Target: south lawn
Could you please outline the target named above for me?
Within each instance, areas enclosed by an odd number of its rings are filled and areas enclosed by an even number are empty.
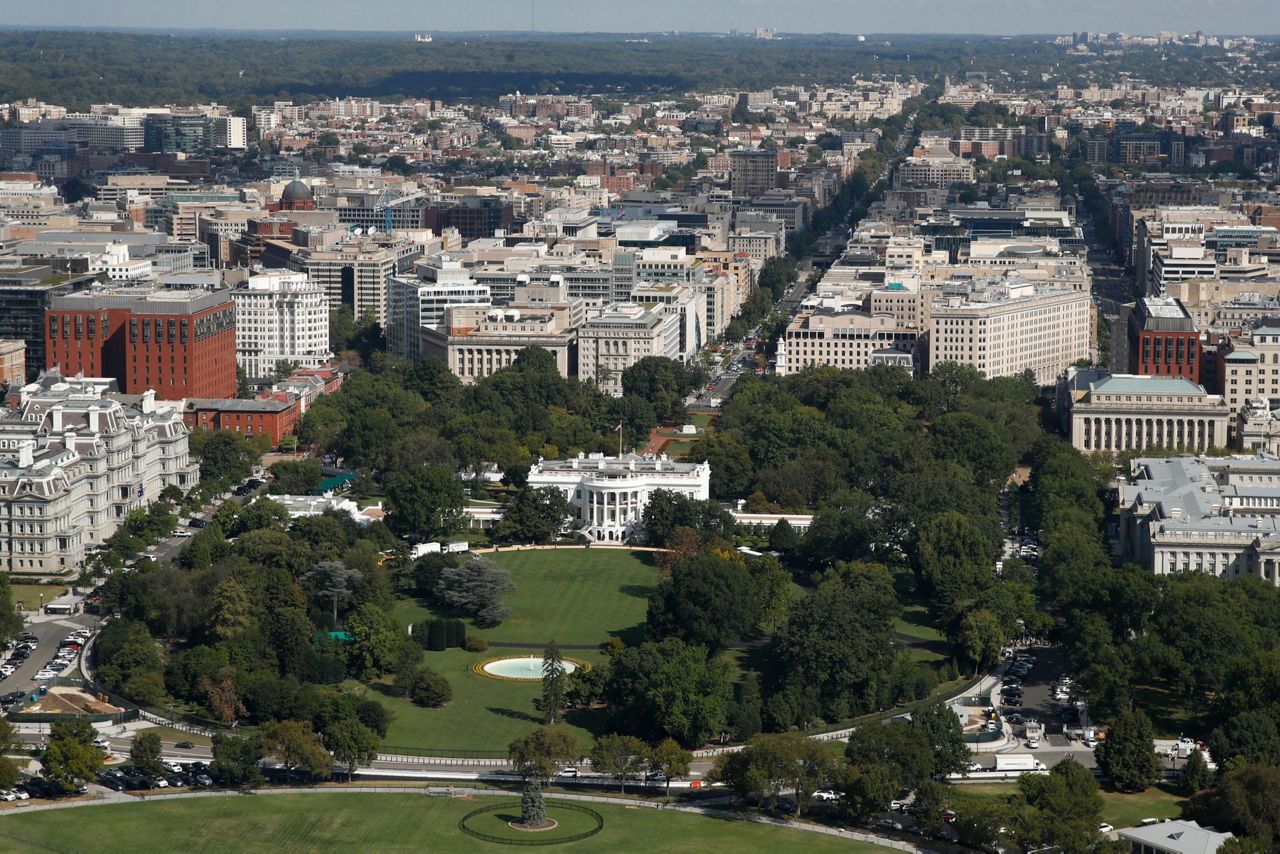
[[[541,694],[541,682],[520,683],[487,678],[473,673],[474,663],[505,654],[520,654],[520,650],[492,649],[485,653],[471,653],[458,649],[425,653],[424,663],[447,678],[453,688],[453,700],[440,709],[425,708],[391,695],[389,688],[379,685],[368,687],[349,683],[352,689],[376,698],[395,714],[381,751],[388,753],[428,750],[449,755],[467,755],[469,751],[505,752],[509,743],[542,722],[532,702]],[[584,756],[589,751],[593,738],[587,727],[597,730],[598,712],[570,713],[567,723],[577,735]],[[566,654],[598,666],[605,660],[601,653],[572,651]]]
[[[539,649],[552,639],[562,646],[597,646],[608,641],[611,635],[620,635],[631,644],[641,638],[649,593],[659,581],[650,553],[611,549],[564,549],[496,552],[484,555],[510,573],[517,590],[503,600],[513,613],[498,627],[472,630],[493,643],[513,643]],[[402,622],[411,622],[431,616],[432,608],[422,603],[404,600],[393,611]]]
[[[376,852],[471,851],[497,848],[466,836],[457,828],[460,818],[475,807],[499,802],[493,798],[451,799],[412,794],[313,793],[297,795],[239,795],[86,807],[0,817],[0,853],[41,850],[92,851],[96,854],[147,854],[151,852],[222,852],[280,854],[287,852]],[[771,852],[787,850],[864,854],[891,849],[784,827],[706,817],[692,814],[591,804],[604,818],[604,828],[599,834],[568,846],[579,851],[650,854],[665,852]],[[554,816],[554,797],[547,810]]]
[[[617,549],[561,549],[500,552],[486,556],[510,572],[517,590],[504,599],[513,612],[499,627],[468,630],[496,644],[484,653],[470,653],[460,649],[426,652],[425,663],[449,679],[454,699],[442,709],[425,709],[399,697],[385,686],[348,686],[377,698],[395,714],[383,748],[385,752],[425,750],[457,754],[473,751],[505,751],[509,742],[541,722],[532,702],[541,689],[539,682],[519,683],[490,679],[473,673],[473,665],[488,658],[541,651],[548,641],[555,640],[566,655],[597,666],[605,660],[597,648],[615,634],[633,645],[642,639],[648,596],[660,577],[648,553]],[[567,722],[577,734],[584,756],[601,724],[599,710],[571,713]],[[393,612],[405,624],[434,616],[428,604],[402,599]]]

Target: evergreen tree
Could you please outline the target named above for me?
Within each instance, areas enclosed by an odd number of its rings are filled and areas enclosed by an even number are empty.
[[[542,671],[542,694],[539,706],[545,717],[545,722],[549,724],[557,723],[565,707],[566,681],[566,671],[562,654],[555,642],[551,641],[544,649]]]
[[[1158,757],[1154,751],[1153,742],[1154,736],[1151,722],[1141,710],[1122,712],[1108,729],[1106,738],[1095,751],[1098,766],[1120,791],[1136,792],[1144,791],[1158,779],[1161,771]]]
[[[1190,755],[1180,774],[1179,784],[1184,794],[1190,796],[1208,788],[1212,783],[1213,777],[1210,771],[1201,751],[1195,750]]]
[[[526,777],[522,794],[521,807],[521,823],[526,826],[533,827],[540,826],[546,821],[544,797],[543,797],[541,780],[537,774]]]

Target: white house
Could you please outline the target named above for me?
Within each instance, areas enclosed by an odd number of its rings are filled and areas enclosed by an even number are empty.
[[[553,486],[561,489],[576,510],[583,525],[581,533],[597,542],[623,542],[639,528],[643,512],[653,491],[663,489],[697,500],[710,498],[710,466],[707,462],[689,463],[672,461],[667,456],[626,454],[619,457],[608,457],[597,453],[564,460],[539,460],[529,471],[528,486],[535,488]]]

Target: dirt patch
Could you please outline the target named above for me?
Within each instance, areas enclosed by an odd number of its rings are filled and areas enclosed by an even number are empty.
[[[39,698],[37,702],[22,710],[25,713],[71,714],[117,714],[125,710],[76,688],[54,687],[44,696]]]

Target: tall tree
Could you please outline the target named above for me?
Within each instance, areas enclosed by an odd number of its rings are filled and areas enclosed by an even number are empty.
[[[291,777],[294,769],[301,769],[312,775],[326,777],[330,774],[332,759],[321,743],[310,721],[285,720],[274,722],[263,728],[261,743],[266,754],[274,756],[283,768],[287,776]]]
[[[748,635],[755,626],[758,610],[749,574],[739,559],[707,553],[674,568],[670,576],[661,581],[649,601],[647,623],[650,632],[656,640],[675,635],[690,644],[705,646],[714,654],[732,642]]]
[[[688,645],[676,638],[668,638],[658,643],[650,642],[622,650],[611,662],[603,692],[614,728],[653,741],[670,736],[687,747],[696,747],[725,729],[727,707],[731,694],[727,668],[722,661],[708,658],[706,648]]]
[[[1213,779],[1213,775],[1204,758],[1202,751],[1194,750],[1188,758],[1179,776],[1179,786],[1184,795],[1191,796],[1211,786]]]
[[[672,738],[666,738],[650,749],[648,756],[647,765],[651,772],[661,772],[664,776],[664,794],[669,797],[671,782],[673,778],[682,777],[688,774],[693,758],[692,752],[684,748]]]
[[[577,759],[580,755],[576,738],[573,732],[563,727],[540,727],[512,740],[509,746],[509,757],[517,771],[525,777],[535,776],[543,780],[550,779],[564,763]]]
[[[971,751],[964,740],[963,731],[958,717],[949,707],[939,700],[919,707],[913,711],[911,726],[932,752],[932,773],[936,775],[956,774],[967,770],[971,758]]]
[[[401,636],[403,632],[395,618],[382,608],[372,603],[365,603],[355,610],[346,621],[346,629],[354,636],[350,648],[350,658],[352,669],[363,677],[381,675],[394,669],[402,647]]]
[[[542,691],[540,709],[544,715],[544,723],[555,724],[563,712],[566,701],[567,675],[564,660],[559,648],[553,640],[544,648],[542,670]]]
[[[1143,792],[1160,778],[1161,770],[1159,758],[1154,750],[1154,733],[1150,719],[1139,709],[1121,713],[1108,729],[1106,738],[1094,752],[1098,766],[1120,791]]]
[[[647,752],[646,745],[639,739],[632,736],[609,734],[598,738],[590,753],[591,762],[593,769],[619,782],[621,792],[625,792],[626,782],[635,777],[643,766]]]
[[[43,775],[64,792],[71,792],[78,786],[93,779],[103,765],[104,755],[93,742],[96,732],[90,723],[81,718],[67,721],[57,721],[51,725],[49,741],[42,757]]]
[[[510,608],[502,604],[502,596],[515,590],[510,574],[484,557],[475,557],[460,567],[446,567],[440,570],[434,592],[436,597],[450,608],[473,617],[478,627],[490,627],[498,625],[510,614]]]
[[[164,773],[161,739],[157,733],[150,731],[137,733],[130,744],[129,763],[136,767],[141,775],[152,778],[160,776]]]
[[[462,511],[465,501],[462,484],[452,472],[440,467],[422,467],[396,473],[389,478],[386,487],[387,501],[390,512],[388,523],[398,532],[422,541],[442,539],[459,530],[462,523]]]
[[[377,734],[358,720],[351,718],[340,718],[327,727],[323,734],[323,744],[332,754],[334,759],[346,767],[349,780],[359,764],[371,764],[377,757],[377,751],[380,745],[380,740]]]
[[[572,518],[573,508],[561,489],[554,487],[535,488],[525,485],[513,496],[495,533],[501,541],[545,544],[554,541]]]
[[[245,788],[261,783],[262,777],[260,763],[263,754],[260,740],[257,736],[243,737],[219,733],[214,736],[212,748],[213,760],[210,767],[211,776],[223,785]]]

